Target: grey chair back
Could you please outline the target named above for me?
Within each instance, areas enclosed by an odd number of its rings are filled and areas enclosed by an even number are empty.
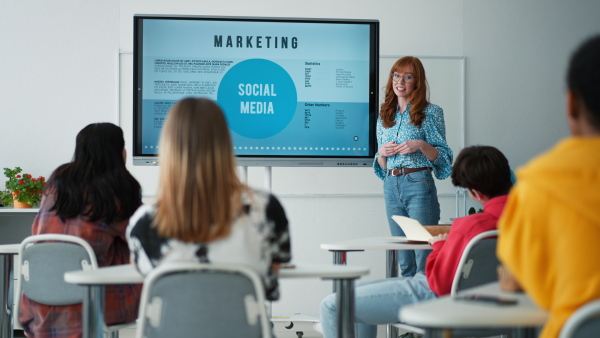
[[[456,271],[451,289],[451,297],[455,297],[459,291],[481,285],[487,283],[497,281],[497,266],[500,264],[496,254],[498,230],[494,230],[481,233],[471,239],[465,248],[463,252]],[[452,337],[487,337],[505,335],[515,335],[512,329],[508,328],[471,328],[469,329],[454,329],[449,332]]]
[[[221,265],[188,263],[181,263],[155,269],[145,278],[140,307],[137,336],[146,338],[175,336],[180,337],[233,337],[238,336],[271,338],[271,326],[266,313],[264,287],[260,278],[255,272],[243,266],[235,265]]]
[[[588,303],[581,307],[572,314],[563,327],[559,335],[559,338],[578,338],[597,337],[600,332],[600,299],[596,299]]]
[[[497,281],[497,268],[500,263],[496,253],[498,230],[491,230],[479,234],[472,238],[465,248],[455,274],[451,290],[451,297],[456,296],[459,291],[491,282]],[[487,329],[458,329],[452,330],[452,336],[457,337],[486,337],[513,334],[513,330],[508,328],[489,328]]]
[[[45,305],[66,305],[82,303],[84,294],[84,288],[75,284],[65,283],[64,278],[64,272],[86,269],[97,269],[97,262],[92,248],[86,241],[76,236],[57,234],[32,235],[22,241],[19,252],[19,267],[20,271],[17,282],[17,291],[18,297],[16,313],[20,302],[20,294],[22,293],[32,300]]]
[[[477,286],[487,283],[497,281],[497,268],[500,263],[497,257],[496,253],[498,230],[492,230],[477,235],[468,243],[463,252],[453,282],[451,290],[451,295],[455,297],[458,291]]]
[[[84,298],[85,287],[65,282],[64,277],[65,272],[81,270],[93,270],[98,269],[97,259],[91,245],[83,239],[76,236],[60,234],[43,234],[26,237],[21,243],[19,251],[19,264],[20,271],[17,281],[17,299],[14,313],[19,313],[21,293],[30,299],[41,304],[56,306],[68,305],[82,303]],[[118,330],[136,324],[132,322],[103,327],[104,337],[119,338]]]
[[[22,287],[22,292],[30,299],[39,303],[49,305],[69,305],[83,302],[84,288],[75,284],[66,283],[64,280],[64,273],[70,271],[82,270],[84,266],[91,266],[90,257],[85,249],[77,244],[61,242],[62,243],[41,243],[30,246],[24,250],[22,257],[21,272],[23,274]]]

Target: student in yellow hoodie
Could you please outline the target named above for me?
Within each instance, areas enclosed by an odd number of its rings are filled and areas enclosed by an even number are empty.
[[[600,35],[587,41],[572,55],[567,76],[567,100],[566,114],[572,137],[562,140],[552,149],[536,158],[517,172],[517,183],[511,191],[506,207],[498,225],[500,231],[498,251],[499,258],[521,286],[539,306],[549,311],[550,317],[543,329],[541,337],[557,337],[566,320],[575,310],[589,301],[600,297]]]

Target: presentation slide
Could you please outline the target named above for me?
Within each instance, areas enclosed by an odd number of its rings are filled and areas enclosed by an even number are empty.
[[[138,92],[142,97],[141,136],[142,153],[150,155],[159,154],[158,141],[162,125],[171,106],[182,97],[201,96],[216,100],[224,111],[230,128],[237,155],[286,156],[369,156],[369,116],[370,36],[370,26],[366,24],[302,22],[266,22],[244,21],[144,19],[139,32],[143,49],[138,60],[141,64],[141,77],[138,72]]]

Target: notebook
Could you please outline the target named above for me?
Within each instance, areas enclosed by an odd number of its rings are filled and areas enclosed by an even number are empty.
[[[427,242],[434,236],[443,233],[448,233],[451,227],[446,225],[436,226],[425,226],[421,225],[419,221],[407,217],[395,215],[391,217],[401,228],[404,232],[406,237],[409,242]]]

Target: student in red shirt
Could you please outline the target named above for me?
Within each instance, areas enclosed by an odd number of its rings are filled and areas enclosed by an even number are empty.
[[[462,150],[456,159],[451,176],[454,186],[466,188],[471,198],[483,205],[483,212],[455,219],[449,233],[436,236],[430,241],[433,251],[427,259],[425,274],[419,273],[412,277],[399,277],[363,283],[356,286],[355,293],[356,305],[357,337],[368,338],[377,336],[377,325],[393,323],[398,322],[398,313],[402,306],[449,294],[456,269],[465,246],[477,234],[494,229],[505,205],[508,193],[512,185],[508,160],[497,148],[486,146],[472,146]],[[336,312],[336,294],[325,297],[321,305],[321,321],[325,338],[337,337]]]
[[[44,190],[39,211],[32,226],[32,234],[64,234],[77,236],[86,240],[93,247],[99,267],[128,264],[130,255],[125,236],[125,232],[129,218],[141,204],[141,188],[138,182],[128,171],[125,166],[125,153],[123,133],[120,127],[109,123],[95,123],[87,126],[77,134],[75,153],[72,162],[61,165],[53,172]],[[22,295],[19,313],[19,321],[27,337],[55,337],[78,338],[82,336],[82,305],[50,306],[37,303]],[[141,285],[112,285],[106,287],[105,300],[105,320],[108,325],[135,321],[137,317]]]

